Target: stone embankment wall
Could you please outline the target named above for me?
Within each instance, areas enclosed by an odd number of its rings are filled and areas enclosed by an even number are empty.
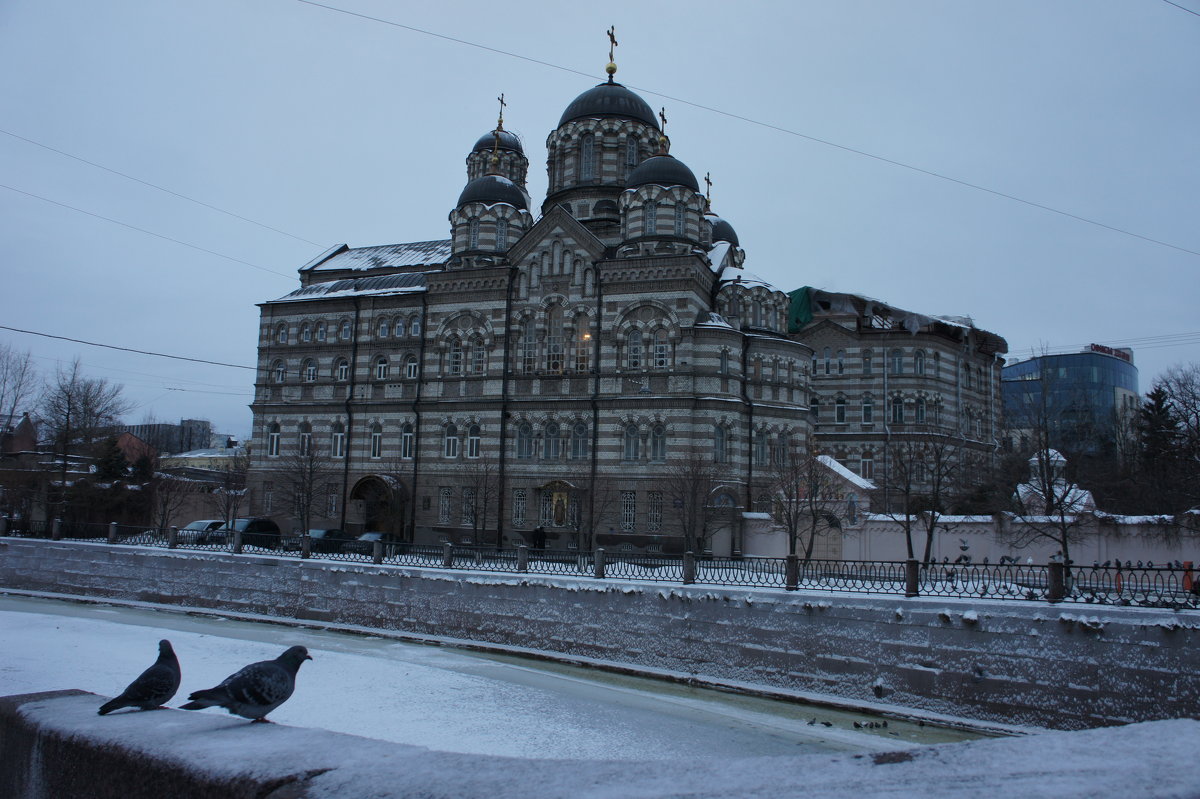
[[[292,619],[366,626],[428,637],[442,637],[544,651],[568,659],[590,659],[715,682],[865,705],[882,704],[997,723],[1071,729],[1194,715],[1200,705],[1200,672],[1193,661],[1200,639],[1200,613],[1018,601],[959,600],[704,587],[443,571],[243,555],[189,553],[97,544],[0,538],[0,587],[268,615]]]

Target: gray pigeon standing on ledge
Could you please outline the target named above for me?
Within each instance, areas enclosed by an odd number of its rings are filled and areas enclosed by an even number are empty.
[[[195,710],[211,707],[223,707],[233,714],[259,722],[268,722],[265,716],[287,700],[294,691],[296,674],[303,661],[312,659],[304,646],[292,646],[274,660],[258,662],[246,666],[227,678],[214,688],[193,692],[182,709]]]
[[[100,707],[98,713],[102,715],[124,707],[136,707],[146,711],[164,706],[175,694],[181,682],[181,672],[178,660],[169,641],[164,639],[159,642],[159,654],[157,660],[130,684],[121,694]]]

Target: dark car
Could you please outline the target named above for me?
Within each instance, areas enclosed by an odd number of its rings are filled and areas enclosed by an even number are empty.
[[[341,552],[343,545],[350,540],[342,530],[335,528],[309,528],[310,553],[333,554]],[[283,540],[283,549],[287,551],[298,551],[302,549],[302,536],[297,532]]]
[[[178,529],[177,541],[182,544],[194,544],[217,543],[209,540],[212,533],[223,526],[223,520],[196,520]]]
[[[224,527],[207,534],[211,537],[221,536],[223,540],[232,540],[234,532],[242,532],[242,545],[268,549],[275,549],[279,547],[281,540],[281,534],[280,529],[274,520],[267,518],[241,518],[235,520],[232,526]]]
[[[372,554],[374,549],[374,544],[384,539],[384,532],[363,532],[355,540],[347,541],[343,544],[342,551],[364,554]]]

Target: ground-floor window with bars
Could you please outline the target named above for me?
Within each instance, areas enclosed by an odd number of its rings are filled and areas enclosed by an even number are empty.
[[[661,530],[662,525],[663,495],[663,491],[651,491],[648,495],[647,524],[648,530],[654,532]]]
[[[442,524],[447,524],[451,523],[452,513],[453,489],[449,487],[441,487],[439,490],[439,502],[438,521]]]
[[[461,512],[462,525],[467,526],[474,526],[476,518],[476,490],[472,487],[464,487],[462,491],[462,507]]]
[[[631,531],[635,529],[636,523],[636,492],[632,491],[621,491],[621,529],[625,531]]]
[[[512,523],[516,526],[521,527],[526,525],[527,498],[527,491],[524,489],[515,489],[513,493],[512,514]]]

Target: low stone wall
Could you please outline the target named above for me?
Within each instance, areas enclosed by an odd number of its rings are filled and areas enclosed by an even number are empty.
[[[1087,799],[1097,796],[1175,797],[1195,795],[1193,771],[1186,766],[1200,747],[1200,723],[1188,720],[1161,721],[1118,728],[989,740],[850,755],[845,753],[766,758],[636,762],[520,759],[449,753],[312,729],[253,724],[221,714],[166,710],[96,715],[99,696],[71,691],[0,698],[0,795],[8,799],[153,799],[166,796],[194,799],[334,799],[369,796],[376,799],[610,799],[615,796],[666,799],[750,799],[926,796],[1008,796]]]
[[[566,658],[587,658],[715,682],[866,705],[880,703],[996,723],[1071,729],[1194,715],[1200,705],[1200,672],[1193,661],[1200,639],[1200,613],[1016,601],[957,600],[677,586],[345,564],[262,556],[199,553],[10,538],[0,540],[0,587],[235,611],[311,621],[368,626],[422,636],[446,637],[542,651]]]

